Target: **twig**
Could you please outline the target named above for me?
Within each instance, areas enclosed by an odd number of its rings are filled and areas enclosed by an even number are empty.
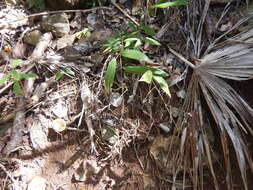
[[[111,0],[111,3],[118,9],[128,18],[136,25],[139,26],[141,25],[136,21],[127,13],[118,5]]]
[[[244,41],[242,40],[229,39],[226,41],[237,43],[245,44],[246,45],[253,46],[253,42]]]
[[[15,20],[11,21],[7,21],[7,23],[17,22],[25,19],[38,16],[42,16],[47,15],[61,13],[67,13],[80,12],[85,13],[95,11],[101,9],[105,9],[110,10],[113,8],[105,7],[96,7],[94,8],[88,9],[82,10],[84,9],[72,10],[64,10],[52,11],[37,13],[29,15],[20,19]]]
[[[142,170],[145,170],[144,166],[139,157],[136,149],[136,145],[134,141],[134,148],[135,154],[140,166],[141,166]]]
[[[221,21],[227,13],[228,11],[231,7],[230,4],[231,6],[231,2],[229,2],[225,7],[220,17],[215,26],[216,30],[217,29]]]
[[[175,56],[188,65],[193,69],[196,67],[194,64],[189,61],[183,56],[179,53],[177,52],[168,45],[166,44],[162,44],[166,47],[167,47],[168,50],[175,55]]]
[[[11,180],[16,186],[17,184],[17,182],[6,169],[0,162],[0,167],[6,174]]]
[[[16,114],[13,124],[12,128],[11,129],[11,134],[10,139],[4,149],[3,151],[4,155],[5,153],[8,157],[10,153],[16,151],[21,145],[22,147],[22,131],[24,130],[25,122],[25,116],[24,109],[21,108],[24,108],[24,98],[25,97],[21,96],[18,101],[17,105],[19,110]]]

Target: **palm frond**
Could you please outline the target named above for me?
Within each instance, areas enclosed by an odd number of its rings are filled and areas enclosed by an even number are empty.
[[[253,66],[252,62],[253,54],[253,28],[251,30],[244,32],[237,36],[232,38],[225,41],[227,43],[222,43],[218,50],[205,56],[201,59],[201,63],[198,68],[208,73],[219,77],[228,79],[241,81],[242,80],[248,80],[253,78]]]
[[[226,180],[228,189],[232,189],[232,173],[230,157],[231,153],[229,144],[232,143],[245,189],[248,190],[246,171],[248,165],[253,170],[253,163],[248,149],[244,139],[245,134],[253,135],[253,131],[251,126],[253,122],[253,109],[243,99],[231,85],[227,83],[227,80],[234,80],[239,81],[248,80],[253,78],[253,28],[239,34],[220,43],[216,43],[222,38],[219,38],[207,48],[206,54],[200,59],[200,63],[193,69],[193,73],[188,87],[187,94],[184,104],[184,108],[186,115],[178,119],[176,130],[182,132],[182,137],[177,163],[182,163],[185,158],[190,158],[191,172],[194,189],[204,189],[203,184],[203,161],[206,158],[213,180],[215,189],[218,190],[219,188],[213,164],[212,147],[212,143],[208,135],[208,131],[213,129],[206,125],[205,118],[207,112],[210,112],[216,124],[220,136],[226,170]],[[201,47],[201,36],[199,39],[190,34],[196,56],[199,55]],[[244,18],[230,30],[234,29],[244,22],[249,18]],[[203,18],[205,17],[209,1],[207,1],[204,11],[201,18]],[[198,26],[199,30],[203,24],[202,19],[200,19],[200,25]],[[207,111],[205,105],[209,106]],[[186,121],[186,116],[189,119]],[[176,178],[176,172],[174,178]]]

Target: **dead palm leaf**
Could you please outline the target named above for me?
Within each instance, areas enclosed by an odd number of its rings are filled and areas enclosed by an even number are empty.
[[[184,104],[184,108],[186,115],[180,118],[177,123],[176,132],[181,131],[181,147],[178,153],[179,156],[175,159],[179,165],[185,164],[185,158],[190,158],[192,171],[191,172],[194,189],[204,189],[203,184],[203,161],[205,156],[208,163],[209,168],[213,177],[215,189],[219,189],[219,185],[217,181],[213,165],[213,159],[211,144],[208,135],[209,126],[205,124],[205,112],[210,111],[218,129],[221,141],[223,151],[226,170],[226,180],[228,189],[233,189],[232,184],[232,180],[230,154],[229,143],[231,142],[235,151],[245,190],[248,189],[246,172],[247,164],[253,170],[253,165],[249,151],[244,140],[244,135],[248,133],[253,135],[251,125],[253,122],[253,110],[226,80],[232,80],[241,81],[253,78],[253,28],[239,34],[221,43],[216,43],[220,38],[210,45],[205,56],[200,57],[200,62],[196,65],[189,64],[193,71],[188,88],[188,92]],[[194,47],[194,54],[198,57],[200,56],[202,49],[201,41],[203,24],[210,1],[208,0],[205,5],[201,5],[204,10],[200,18],[198,27],[191,27],[190,38]],[[179,168],[174,174],[174,180],[178,174]],[[192,5],[199,1],[199,4],[203,3],[202,0],[194,1]],[[248,19],[243,19],[240,24]],[[194,11],[191,6],[189,10]],[[195,31],[198,36],[194,36]],[[209,110],[206,110],[206,104]],[[195,14],[192,18],[197,17]]]

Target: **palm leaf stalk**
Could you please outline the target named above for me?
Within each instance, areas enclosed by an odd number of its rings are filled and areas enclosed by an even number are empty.
[[[203,174],[204,165],[203,164],[206,159],[212,176],[215,189],[218,190],[219,186],[213,164],[213,159],[211,142],[208,136],[208,131],[213,129],[206,122],[205,113],[210,112],[218,130],[222,147],[226,171],[226,181],[228,189],[233,189],[232,182],[231,162],[230,157],[231,153],[230,146],[231,142],[236,156],[244,187],[246,190],[248,189],[246,171],[248,166],[253,170],[253,163],[249,151],[243,137],[247,134],[253,135],[253,131],[251,127],[253,120],[253,110],[233,88],[227,81],[229,80],[240,81],[249,80],[253,78],[253,29],[249,29],[221,43],[216,41],[208,47],[205,56],[200,57],[199,62],[195,65],[184,60],[193,70],[186,97],[183,108],[186,114],[179,119],[174,133],[181,137],[181,141],[180,148],[174,159],[175,163],[174,174],[175,181],[182,165],[185,171],[190,167],[192,169],[190,173],[192,180],[194,189],[204,189]],[[194,53],[197,58],[200,54],[202,46],[201,39],[203,20],[205,20],[206,13],[208,9],[210,1],[206,1],[198,28],[191,27],[192,31],[190,35],[194,47]],[[185,160],[189,157],[190,163]],[[194,32],[199,36],[194,36]],[[206,105],[208,106],[208,110],[206,110]],[[243,22],[247,20],[243,18]]]

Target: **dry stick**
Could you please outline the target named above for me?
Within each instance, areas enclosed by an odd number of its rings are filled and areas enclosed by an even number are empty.
[[[0,162],[0,167],[6,174],[11,180],[16,187],[17,183],[17,182],[7,170],[4,166],[4,164],[3,166]]]
[[[116,3],[112,2],[112,0],[111,1],[111,3],[118,9],[127,17],[136,25],[139,26],[141,25],[136,21],[127,13],[118,5]]]
[[[177,52],[168,45],[162,44],[166,46],[164,47],[167,47],[167,49],[182,61],[188,65],[193,69],[195,69],[196,66],[185,58],[181,54]]]
[[[17,104],[19,110],[20,109],[16,114],[13,124],[13,125],[11,128],[11,134],[10,139],[7,143],[3,151],[3,153],[9,156],[10,153],[15,151],[21,147],[22,145],[22,130],[24,129],[25,123],[24,103],[24,98],[23,96],[19,97]]]
[[[181,60],[188,65],[189,65],[193,70],[196,66],[185,58],[183,57],[185,56],[183,56],[177,52],[172,48],[168,45],[161,42],[160,41],[160,40],[155,38],[155,40],[159,41],[162,45],[166,47],[169,51]],[[136,21],[127,13],[115,3],[111,1],[112,4],[128,18],[137,26],[140,26],[140,24]]]
[[[89,9],[82,10],[84,9],[72,10],[62,10],[54,11],[44,12],[32,14],[27,16],[20,19],[15,20],[11,21],[7,21],[7,23],[17,22],[25,19],[38,16],[42,16],[47,15],[61,13],[69,13],[80,12],[85,13],[95,11],[101,9],[105,9],[110,10],[113,8],[105,7],[98,7]]]

